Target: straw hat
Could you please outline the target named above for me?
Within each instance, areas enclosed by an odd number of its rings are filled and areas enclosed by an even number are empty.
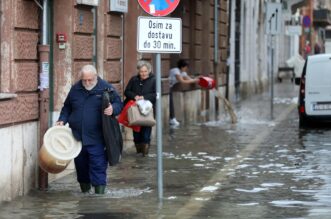
[[[58,159],[65,160],[70,160],[78,156],[82,148],[82,146],[81,142],[76,140],[74,137],[70,128],[66,126],[53,126],[47,130],[43,138],[43,144],[47,151],[53,156]]]

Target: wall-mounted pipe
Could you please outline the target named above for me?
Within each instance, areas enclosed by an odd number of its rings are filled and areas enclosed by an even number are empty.
[[[219,38],[218,33],[218,10],[219,6],[218,4],[218,0],[214,0],[214,63],[218,64],[219,61],[218,56],[218,48],[219,50],[218,41]]]
[[[121,45],[122,49],[121,54],[121,81],[120,83],[123,91],[124,93],[124,85],[125,87],[124,80],[124,48],[125,50],[124,45],[125,47],[124,42],[124,31],[125,25],[124,21],[125,17],[123,13],[121,16]]]
[[[93,53],[92,58],[94,67],[95,66],[97,66],[97,41],[98,36],[97,32],[98,34],[97,21],[98,23],[97,18],[97,8],[95,7],[92,8],[93,20],[93,36],[92,34],[93,40]],[[103,76],[104,78],[104,75]]]
[[[42,45],[47,45],[48,43],[48,18],[47,20],[48,16],[48,0],[44,0],[43,2],[43,6],[42,11],[43,9],[42,22],[42,41],[41,39]]]
[[[229,94],[230,72],[230,67],[229,58],[231,55],[231,33],[232,15],[232,0],[229,0],[228,3],[228,29],[227,27],[228,32],[227,49],[227,64],[226,81],[226,88],[225,95],[226,99],[229,99]]]
[[[48,128],[49,116],[49,59],[50,47],[48,44],[48,37],[49,39],[48,32],[48,0],[44,0],[43,3],[42,13],[43,11],[42,18],[41,43],[38,47],[39,57],[39,73],[40,71],[39,78],[40,78],[39,83],[39,149],[43,144],[43,137],[45,133]],[[46,190],[48,186],[48,174],[39,167],[38,176],[38,186],[40,190]]]
[[[213,66],[214,76],[216,83],[216,89],[218,89],[220,83],[219,82],[219,76],[218,72],[219,66],[219,42],[218,44],[219,38],[219,27],[218,29],[219,21],[219,5],[218,0],[214,0],[214,62]],[[215,117],[214,119],[218,118],[216,116],[219,110],[218,103],[219,100],[216,97],[214,98],[215,102],[215,108],[214,113],[215,111]]]

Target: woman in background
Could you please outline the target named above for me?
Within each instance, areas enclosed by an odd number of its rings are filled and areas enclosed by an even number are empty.
[[[156,100],[156,96],[155,77],[152,73],[152,67],[150,63],[142,60],[137,62],[137,68],[138,74],[132,77],[129,81],[125,89],[124,94],[126,98],[123,104],[125,104],[130,100],[135,100],[135,101],[143,99],[148,100],[152,103],[154,108]],[[133,131],[133,136],[136,149],[137,153],[142,153],[143,157],[147,155],[149,150],[150,144],[152,127],[142,126],[140,132]]]

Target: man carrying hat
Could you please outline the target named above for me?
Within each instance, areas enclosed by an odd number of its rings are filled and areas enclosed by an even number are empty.
[[[107,177],[106,173],[108,164],[107,161],[107,156],[105,152],[105,146],[102,128],[102,117],[101,113],[102,109],[102,94],[107,89],[113,93],[113,99],[109,105],[109,107],[104,110],[104,114],[109,115],[117,115],[121,112],[122,106],[121,98],[115,90],[113,86],[98,76],[95,67],[91,65],[84,65],[80,72],[80,80],[72,86],[65,101],[56,125],[65,125],[67,122],[72,130],[74,136],[77,140],[82,142],[82,150],[79,155],[75,159],[75,166],[77,174],[77,180],[80,184],[81,191],[85,193],[90,191],[92,185],[95,189],[95,194],[104,194],[107,182],[106,183]]]

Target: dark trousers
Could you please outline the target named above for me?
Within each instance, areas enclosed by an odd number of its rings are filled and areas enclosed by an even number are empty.
[[[142,126],[140,132],[137,132],[133,131],[134,143],[137,144],[150,144],[150,140],[151,136],[152,127],[150,127]]]
[[[108,165],[104,145],[99,144],[97,145],[86,145],[82,146],[82,150],[78,156],[74,159],[77,175],[77,181],[80,183],[90,183],[94,186],[103,185],[107,185],[107,175],[106,173]]]
[[[173,99],[173,93],[171,88],[170,87],[169,100],[169,113],[170,119],[176,118],[175,117],[175,113]]]

